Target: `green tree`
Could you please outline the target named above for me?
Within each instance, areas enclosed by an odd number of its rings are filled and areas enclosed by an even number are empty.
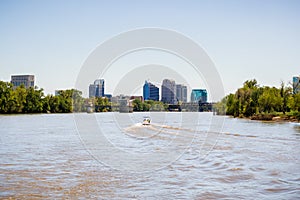
[[[141,101],[142,100],[136,99],[134,99],[132,103],[133,107],[133,111],[143,111],[143,105]]]
[[[73,111],[76,112],[81,112],[86,111],[85,104],[85,100],[82,96],[82,92],[78,90],[74,89],[72,89],[72,93],[73,105]]]
[[[36,86],[35,88],[31,87],[27,89],[26,88],[27,93],[26,98],[26,100],[24,104],[24,109],[22,110],[26,113],[39,113],[43,111],[43,103],[41,100],[44,95],[43,93],[43,89],[38,89]]]
[[[142,110],[145,111],[149,111],[151,107],[151,104],[146,103],[148,102],[143,102],[142,105]]]
[[[50,95],[49,97],[49,101],[50,111],[52,113],[60,113],[63,111],[61,110],[60,109],[60,98],[57,96]]]
[[[252,90],[257,89],[258,86],[257,81],[256,79],[251,79],[253,80],[249,80],[245,81],[243,87],[246,88],[251,89]]]
[[[43,112],[48,113],[46,112],[51,112],[50,100],[51,96],[49,95],[47,95],[47,96],[43,98],[42,103],[43,101]]]
[[[8,105],[11,100],[12,93],[13,91],[12,89],[13,85],[11,83],[0,81],[0,112],[3,113],[8,113],[9,111],[10,110]]]
[[[292,100],[292,102],[290,104],[293,111],[295,111],[300,112],[300,93],[296,93],[298,94],[294,94]]]
[[[68,113],[73,112],[73,104],[72,100],[73,92],[74,90],[72,89],[70,90],[60,90],[57,97],[58,97],[59,107],[60,112],[64,113]]]
[[[291,109],[288,107],[288,103],[289,99],[292,94],[292,88],[290,87],[286,87],[284,83],[285,82],[281,82],[280,93],[282,100],[282,111],[284,114]]]
[[[235,99],[235,95],[233,94],[229,94],[229,95],[225,97],[222,101],[223,102],[226,104],[225,111],[227,115],[231,115],[235,116],[235,114],[237,111],[235,109],[235,105],[237,101],[237,99]]]
[[[95,111],[98,112],[106,112],[111,111],[111,106],[109,101],[108,98],[104,97],[106,98],[100,97],[96,97],[95,100]]]
[[[278,112],[283,112],[283,114],[290,111],[298,112],[300,108],[300,95],[296,94],[292,95],[292,88],[287,86],[282,82],[280,88],[272,87],[264,86],[266,87],[260,87],[255,79],[251,80],[245,81],[242,88],[237,89],[236,93],[228,95],[215,105],[215,108],[221,110],[225,106],[225,110],[227,115],[232,115],[236,117],[240,116],[244,116],[248,117],[252,116],[256,114],[260,114]]]
[[[15,113],[20,113],[24,112],[24,107],[26,103],[27,91],[23,84],[22,85],[18,87],[13,91],[13,95],[15,102],[14,108],[10,109]]]
[[[19,86],[14,89],[12,84],[7,82],[0,81],[0,113],[39,113],[43,112],[62,113],[73,112],[74,108],[78,111],[81,111],[85,109],[84,103],[85,99],[81,97],[82,92],[74,89],[66,90],[61,90],[58,96],[48,95],[45,97],[42,89],[38,89],[38,87],[31,87],[26,89],[23,85]]]
[[[144,101],[149,105],[150,105],[149,111],[165,111],[164,103],[159,101],[147,100],[148,101]]]

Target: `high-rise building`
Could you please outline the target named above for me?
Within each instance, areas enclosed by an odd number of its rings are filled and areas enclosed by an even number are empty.
[[[35,79],[34,75],[12,75],[11,78],[11,82],[13,85],[14,90],[17,87],[23,84],[26,87],[24,88],[34,87],[34,83]]]
[[[153,84],[147,81],[145,81],[145,83],[143,87],[143,96],[144,100],[150,100],[159,101],[159,88],[157,87]]]
[[[182,89],[182,102],[186,103],[187,101],[187,86],[183,86]]]
[[[180,101],[186,103],[187,101],[187,87],[181,84],[176,84],[176,97],[177,101]]]
[[[89,95],[90,99],[92,97],[102,97],[106,96],[104,94],[104,79],[98,79],[94,81],[94,84],[90,84],[89,89]]]
[[[296,75],[294,78],[293,76],[293,93],[296,94],[300,92],[300,76],[297,77]]]
[[[175,104],[177,103],[176,98],[176,85],[174,80],[164,79],[162,85],[162,96],[161,101],[165,103],[171,104]]]
[[[193,89],[191,93],[191,102],[196,103],[198,103],[200,101],[202,103],[206,103],[207,101],[207,90],[205,89]]]

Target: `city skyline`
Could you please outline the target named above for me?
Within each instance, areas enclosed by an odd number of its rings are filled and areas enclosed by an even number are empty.
[[[122,32],[142,27],[157,27],[177,31],[189,37],[202,46],[214,62],[223,82],[225,94],[232,93],[247,80],[255,78],[262,85],[279,86],[281,81],[292,82],[291,77],[298,75],[300,63],[298,52],[300,52],[300,42],[298,38],[300,31],[300,26],[298,22],[300,1],[223,1],[192,1],[188,2],[174,1],[131,2],[115,1],[110,2],[90,1],[83,3],[79,1],[72,1],[72,3],[55,1],[30,1],[22,2],[1,0],[0,13],[1,36],[0,56],[1,80],[9,81],[11,74],[36,74],[35,85],[45,89],[45,94],[53,94],[57,88],[64,89],[73,88],[77,77],[82,65],[92,50],[108,39]],[[131,70],[130,66],[139,66],[134,59],[144,59],[140,55],[129,59],[125,59],[111,72],[118,75],[118,69],[123,68]],[[107,89],[107,93],[113,93],[114,87],[118,84],[119,78],[112,78],[106,82],[112,87]],[[178,70],[183,66],[175,59],[169,59],[168,66]],[[187,78],[191,87],[198,87],[192,73],[187,71]],[[158,61],[169,58],[165,55],[155,56]],[[199,87],[205,87],[204,79]]]
[[[143,91],[142,95],[144,98],[144,100],[148,100],[163,101],[163,100],[159,98],[163,96],[162,92],[164,87],[167,87],[164,89],[170,90],[169,86],[164,86],[164,82],[172,82],[173,86],[173,90],[171,92],[173,96],[172,99],[173,103],[176,101],[187,102],[187,86],[181,83],[177,84],[176,85],[176,81],[172,79],[164,78],[161,85],[160,85],[162,89],[161,92],[157,86],[149,81],[149,79],[145,81],[144,85],[143,86]],[[96,97],[103,97],[112,96],[111,94],[106,94],[105,91],[105,79],[101,78],[102,79],[97,79],[93,81],[93,83],[89,85],[88,90],[88,94],[89,98]],[[37,86],[34,84],[35,76],[36,75],[26,75],[20,74],[18,75],[11,75],[11,81],[9,81],[13,84],[14,88],[19,86],[23,84],[26,88],[33,87]],[[115,94],[114,96],[118,96],[122,95],[129,96],[135,96],[136,94],[129,94],[121,93],[119,94]],[[57,95],[59,91],[62,91],[62,89],[55,89],[54,94],[55,95]],[[199,90],[193,88],[192,91],[195,90]],[[77,89],[75,88],[67,88],[70,89]],[[138,96],[141,94],[137,94],[137,95]]]
[[[207,90],[203,88],[201,89],[197,88],[191,88],[191,92],[188,99],[187,93],[188,93],[187,86],[181,83],[177,84],[175,80],[167,78],[163,78],[161,86],[161,90],[154,84],[150,82],[150,79],[146,80],[142,88],[142,94],[137,93],[133,94],[119,93],[113,95],[109,93],[105,93],[105,81],[102,77],[102,79],[97,79],[93,81],[93,84],[90,84],[88,88],[88,98],[97,97],[105,97],[110,99],[113,97],[122,96],[135,97],[133,96],[143,97],[144,100],[148,100],[161,101],[165,103],[175,104],[180,101],[184,103],[189,102],[195,102],[200,100],[202,102],[214,102],[209,99],[209,97]],[[14,89],[19,86],[23,84],[25,88],[34,87],[39,87],[33,83],[35,83],[35,75],[21,74],[15,75],[11,75],[11,81],[6,81],[13,84]],[[299,93],[300,89],[300,75],[292,76],[292,81],[290,86],[294,94]],[[171,99],[165,100],[163,97],[163,93],[164,89],[171,90],[164,93],[170,93],[174,96],[172,97],[167,97]],[[55,89],[54,93],[55,97],[58,93],[64,89]],[[149,92],[144,92],[146,87]],[[165,81],[169,82],[164,86]],[[75,88],[66,88],[69,89],[77,89]],[[4,79],[0,81],[5,81]],[[47,94],[44,95],[49,95],[49,93]],[[170,96],[169,94],[166,96]],[[186,100],[190,99],[190,101]],[[144,97],[147,96],[147,98]]]
[[[131,94],[122,93],[114,94],[113,97],[120,96],[142,96],[144,100],[148,100],[161,101],[167,103],[175,104],[180,101],[184,103],[189,102],[188,97],[188,91],[187,86],[181,83],[177,84],[175,80],[166,78],[162,79],[162,84],[158,84],[161,88],[161,90],[154,84],[149,80],[145,80],[145,82],[142,88],[142,92],[140,95],[139,93]],[[89,98],[94,97],[105,97],[108,95],[112,95],[105,92],[105,84],[106,80],[101,78],[102,79],[98,79],[94,80],[94,83],[89,85]],[[164,82],[172,83],[173,87],[172,91],[168,91],[170,90],[169,84],[164,86]],[[206,89],[199,89],[191,88],[191,96],[194,90],[202,90],[206,91]],[[164,97],[171,95],[172,95],[171,99],[169,99],[165,100]],[[163,95],[163,90],[168,90],[164,92],[168,94]],[[207,100],[207,91],[206,94],[206,98],[205,103]],[[171,97],[166,97],[169,98]]]

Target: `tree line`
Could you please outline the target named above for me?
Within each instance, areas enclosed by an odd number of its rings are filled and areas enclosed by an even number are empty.
[[[280,88],[265,86],[259,86],[256,80],[255,79],[251,80],[244,81],[243,87],[239,88],[234,94],[230,94],[225,97],[219,102],[215,105],[215,109],[218,114],[223,114],[230,115],[236,117],[252,117],[254,118],[258,116],[270,118],[274,116],[279,116],[292,117],[300,119],[300,93],[293,93],[293,88],[286,85],[282,82]]]
[[[136,99],[132,101],[133,111],[137,112],[142,111],[140,112],[153,111],[167,111],[169,105],[159,101],[149,100],[145,100],[143,103],[140,99]]]
[[[99,97],[87,98],[82,98],[82,92],[75,89],[62,90],[58,91],[58,95],[44,95],[43,89],[39,89],[38,87],[31,87],[27,88],[23,85],[14,88],[12,84],[8,82],[0,81],[0,113],[3,114],[34,113],[61,113],[82,112],[86,112],[89,106],[92,105],[93,112],[106,112],[115,111],[118,106],[118,102],[110,102],[108,98]],[[167,110],[168,105],[158,101],[149,100],[143,102],[138,99],[132,101],[133,111],[163,111]]]
[[[23,85],[14,88],[11,83],[0,81],[0,114],[21,113],[59,113],[82,112],[87,112],[87,105],[92,104],[93,106],[94,112],[105,112],[114,111],[113,108],[117,107],[117,103],[111,102],[106,98],[98,97],[89,99],[82,97],[82,92],[75,89],[64,90],[60,90],[57,95],[44,95],[43,89],[36,87],[25,88]],[[275,116],[282,115],[296,118],[300,121],[300,93],[293,93],[293,88],[282,83],[279,88],[266,86],[259,86],[256,80],[255,79],[244,82],[243,87],[239,88],[234,94],[230,94],[225,97],[219,102],[215,104],[214,109],[218,114],[222,114],[231,115],[235,117],[255,117],[260,116],[268,118]],[[165,111],[168,109],[168,105],[162,102],[149,100],[143,102],[138,99],[132,101],[133,111]]]
[[[0,81],[0,114],[23,113],[61,113],[80,112],[85,111],[85,99],[81,96],[82,92],[74,89],[64,90],[59,91],[57,96],[51,95],[44,95],[43,90],[37,87],[33,87],[25,88],[23,84],[14,89],[12,84],[7,82]]]

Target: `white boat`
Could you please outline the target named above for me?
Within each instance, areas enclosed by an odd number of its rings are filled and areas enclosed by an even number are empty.
[[[145,125],[150,125],[151,121],[150,117],[144,117],[142,124]]]

